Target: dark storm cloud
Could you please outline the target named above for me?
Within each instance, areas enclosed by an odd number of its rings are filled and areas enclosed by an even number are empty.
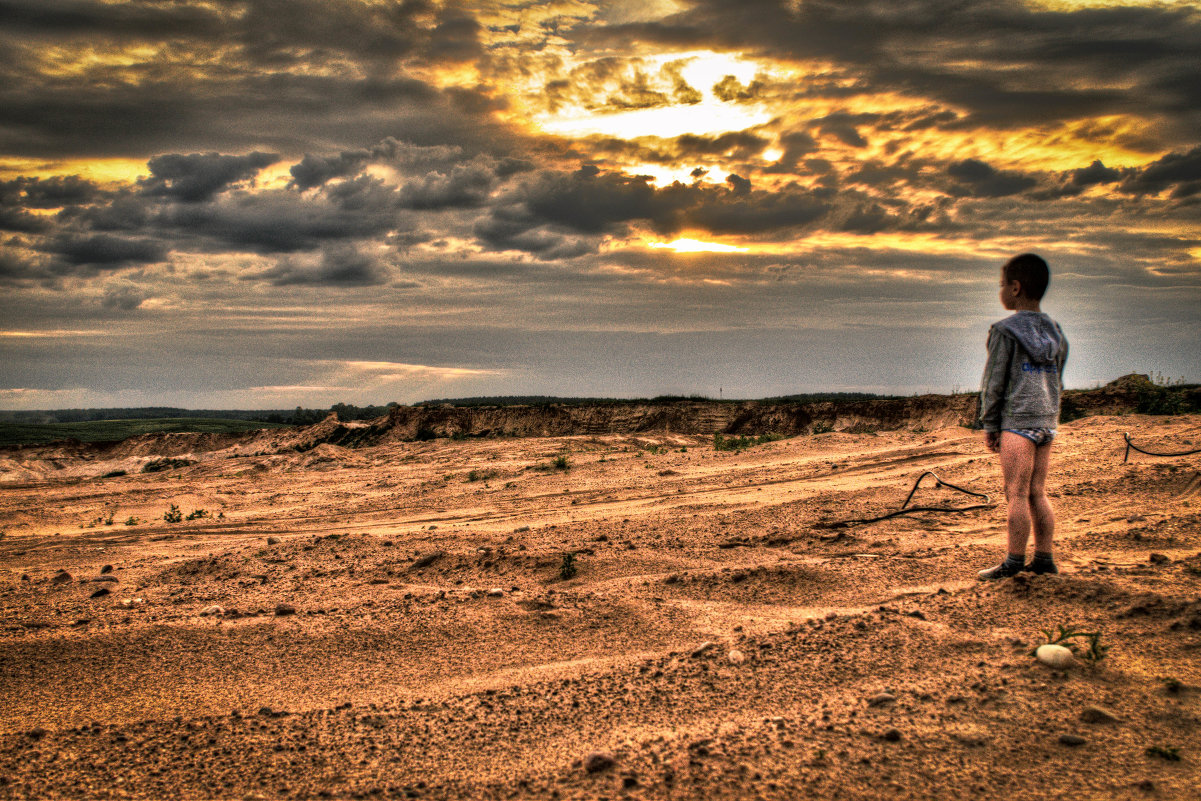
[[[987,198],[994,197],[1002,197],[1019,193],[1031,188],[1037,184],[1037,180],[1029,176],[1013,171],[1001,171],[984,162],[974,159],[968,159],[950,164],[946,172],[959,183],[952,189],[953,193]]]
[[[277,286],[299,285],[352,286],[378,285],[384,283],[387,277],[387,270],[375,259],[348,245],[334,245],[323,248],[317,264],[307,264],[292,256],[283,256],[275,267],[258,274],[244,277],[248,279],[265,280]]]
[[[34,209],[52,209],[88,203],[102,194],[94,183],[76,175],[45,178],[31,177],[23,177],[7,182],[0,182],[0,202],[19,201],[24,207]]]
[[[1199,66],[1196,55],[1201,49],[1201,14],[1189,7],[1150,6],[1047,11],[1014,0],[968,3],[951,0],[916,0],[902,4],[881,0],[809,0],[800,4],[779,0],[699,0],[682,12],[658,21],[593,28],[583,36],[603,42],[641,41],[679,48],[708,47],[797,60],[828,60],[850,72],[862,89],[892,89],[939,100],[967,111],[961,125],[988,124],[1011,127],[1111,113],[1159,113],[1179,124],[1170,134],[1189,137],[1201,115]]]
[[[300,162],[289,169],[293,178],[292,185],[302,190],[306,190],[323,184],[330,180],[355,174],[360,168],[373,157],[370,151],[361,149],[342,152],[332,156],[323,156],[306,154]]]
[[[454,207],[482,206],[496,182],[495,172],[483,165],[472,165],[459,165],[446,172],[431,172],[407,182],[400,191],[400,204],[406,208],[427,210]]]
[[[228,188],[233,184],[251,179],[262,169],[277,162],[279,158],[278,154],[257,152],[242,156],[223,155],[216,153],[194,154],[168,154],[152,157],[147,164],[152,175],[141,182],[142,190],[146,195],[168,198],[186,202],[197,202],[211,199],[215,194]]]
[[[223,198],[208,204],[175,204],[156,213],[153,224],[165,236],[176,238],[203,252],[231,252],[286,253],[314,249],[327,242],[380,236],[401,226],[395,190],[365,176],[336,186],[317,198],[306,198],[293,191],[274,190]]]
[[[611,172],[603,173],[591,164],[573,173],[543,172],[501,196],[489,219],[477,224],[476,233],[496,247],[519,243],[537,229],[539,235],[529,244],[546,247],[546,227],[588,235],[624,232],[631,223],[645,224],[664,236],[694,226],[717,234],[745,234],[780,233],[815,222],[831,209],[833,198],[826,193],[792,188],[778,192],[754,191],[749,180],[737,175],[729,175],[724,186],[705,184],[654,186],[647,177]]]
[[[1139,170],[1135,174],[1123,181],[1120,187],[1122,191],[1137,194],[1157,193],[1171,188],[1173,197],[1180,198],[1189,197],[1201,192],[1201,145],[1185,153],[1171,153]]]
[[[0,150],[11,154],[148,156],[177,148],[180,140],[202,150],[243,151],[265,146],[296,153],[321,142],[363,147],[399,132],[428,143],[459,142],[478,148],[498,147],[513,135],[489,119],[499,102],[485,89],[453,86],[442,91],[411,75],[409,67],[457,64],[480,56],[479,25],[464,9],[423,2],[365,3],[352,0],[255,0],[223,5],[200,2],[19,2],[0,0]],[[72,79],[63,80],[58,60],[87,48],[99,58],[71,67]]]
[[[146,237],[127,237],[108,234],[82,234],[66,233],[53,237],[37,249],[59,256],[69,265],[113,269],[138,264],[161,262],[167,258],[168,248],[162,243]]]

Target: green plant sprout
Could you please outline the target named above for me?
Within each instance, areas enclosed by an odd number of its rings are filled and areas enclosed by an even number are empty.
[[[567,580],[573,577],[577,574],[578,570],[575,563],[575,553],[570,551],[562,553],[562,560],[559,569],[559,577],[563,580]]]
[[[182,513],[176,504],[171,504],[168,512],[164,513],[163,518],[166,523],[178,523],[182,521],[183,517]]]
[[[1078,631],[1061,624],[1058,628],[1058,634],[1053,634],[1049,628],[1041,630],[1047,642],[1042,644],[1064,645],[1075,653],[1071,640],[1085,640],[1088,644],[1088,649],[1080,658],[1096,663],[1105,658],[1109,648],[1101,643],[1101,633]],[[1031,657],[1037,652],[1037,647],[1030,652]]]

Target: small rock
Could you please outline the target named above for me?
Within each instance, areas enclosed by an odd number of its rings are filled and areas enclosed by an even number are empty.
[[[612,768],[616,763],[616,759],[612,754],[602,751],[594,751],[589,753],[584,757],[583,762],[584,769],[589,773],[597,773]]]
[[[127,598],[121,600],[119,603],[120,606],[127,609],[136,606],[144,604],[144,598]]]
[[[50,580],[51,584],[59,585],[68,583],[73,580],[73,576],[66,570],[59,570]]]
[[[275,537],[270,537],[270,536],[266,538],[266,545],[275,545],[279,543],[279,539]]]
[[[868,705],[872,707],[881,706],[895,702],[896,698],[893,694],[886,692],[881,692],[868,700]]]
[[[1080,721],[1088,723],[1111,723],[1118,722],[1119,718],[1111,711],[1101,706],[1090,706],[1083,709],[1080,715]]]
[[[112,572],[114,568],[112,564],[105,564],[101,569],[99,574],[104,575]]]
[[[219,605],[213,605],[206,608],[200,612],[200,616],[222,616],[225,612],[224,608]]]
[[[492,588],[487,591],[488,597],[499,598],[504,596],[504,590],[501,588]]]
[[[699,658],[704,656],[707,654],[713,649],[717,647],[717,643],[712,641],[706,641],[691,652],[690,656],[693,658]]]
[[[1086,738],[1076,734],[1065,733],[1059,736],[1058,740],[1061,744],[1074,747],[1082,745],[1087,742]]]
[[[1070,649],[1060,645],[1052,644],[1043,644],[1036,649],[1035,655],[1037,660],[1053,668],[1062,669],[1069,667],[1074,662],[1074,657]]]
[[[1154,564],[1163,564],[1171,561],[1167,555],[1160,553],[1154,552],[1149,555],[1149,561]]]
[[[745,655],[740,651],[736,649],[732,649],[728,653],[727,657],[730,663],[737,665],[743,664],[746,660]]]
[[[979,747],[985,745],[990,739],[987,731],[981,728],[972,727],[968,727],[957,731],[951,732],[951,736],[960,743],[975,747]]]
[[[530,525],[524,525],[514,529],[514,533],[522,533],[530,531]]]
[[[22,573],[20,577],[20,581],[24,582],[28,582],[32,581],[31,577],[26,573]]]
[[[279,603],[275,608],[275,614],[278,616],[282,616],[291,615],[296,613],[296,608],[290,604],[286,603]]]
[[[106,587],[101,587],[91,593],[89,597],[92,599],[100,598],[106,596],[110,594],[110,590]]]
[[[445,554],[442,550],[437,550],[421,556],[414,561],[412,565],[412,569],[418,569],[426,567],[441,559]]]
[[[897,728],[889,728],[880,735],[883,740],[891,742],[896,742],[902,740],[902,734]]]

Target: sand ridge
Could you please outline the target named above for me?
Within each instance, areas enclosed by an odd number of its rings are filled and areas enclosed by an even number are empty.
[[[999,558],[1004,544],[1002,507],[946,515],[919,514],[838,530],[829,523],[896,510],[922,471],[1001,499],[999,468],[976,434],[961,427],[798,436],[735,452],[716,452],[709,436],[662,432],[384,442],[366,447],[247,448],[244,440],[173,452],[161,443],[75,456],[49,447],[8,452],[0,469],[0,560],[0,797],[227,798],[797,798],[965,798],[1003,791],[1008,797],[1187,798],[1197,785],[1201,550],[1198,457],[1122,459],[1122,430],[1164,449],[1201,441],[1201,416],[1085,418],[1062,427],[1052,481],[1063,575],[977,584],[974,572]],[[1110,653],[1101,662],[1053,672],[1027,655],[1046,629],[1062,623],[1100,631]],[[155,474],[129,470],[152,455],[194,462]],[[963,496],[924,486],[914,502],[959,504]],[[170,505],[206,516],[167,523]],[[1109,723],[1081,720],[1091,706],[1113,715]],[[578,573],[560,575],[569,551]]]

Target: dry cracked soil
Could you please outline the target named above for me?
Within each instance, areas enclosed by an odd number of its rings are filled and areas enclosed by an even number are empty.
[[[665,434],[431,440],[350,449],[329,445],[171,453],[170,437],[148,450],[89,455],[50,446],[7,450],[0,462],[0,798],[385,799],[1197,798],[1201,777],[1201,456],[1124,458],[1123,430],[1148,449],[1187,450],[1201,442],[1201,417],[1088,417],[1062,426],[1049,487],[1058,512],[1058,574],[978,583],[975,571],[998,562],[1005,544],[999,465],[967,428],[798,436],[726,453],[708,437]],[[1044,666],[1030,652],[1061,626],[1098,635],[1103,658],[1089,660],[1087,637],[1071,638],[1078,657],[1066,670]],[[908,514],[869,524],[837,525],[894,511],[924,471],[991,497],[986,504],[925,479],[912,503],[924,506],[986,506],[961,512]],[[182,460],[155,473],[139,471],[164,455]]]

